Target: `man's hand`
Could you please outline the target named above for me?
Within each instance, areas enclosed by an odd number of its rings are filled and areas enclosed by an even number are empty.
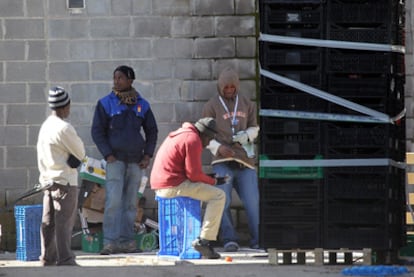
[[[146,169],[149,165],[150,161],[150,157],[148,155],[144,155],[143,159],[141,160],[139,164],[138,164],[141,169]]]
[[[244,144],[246,144],[249,140],[249,139],[248,135],[246,131],[240,131],[238,132],[237,133],[237,134],[233,136],[233,142],[237,142],[243,145]]]

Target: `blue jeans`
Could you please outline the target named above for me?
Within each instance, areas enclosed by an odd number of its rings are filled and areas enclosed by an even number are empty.
[[[230,168],[226,162],[213,165],[214,172],[220,176],[230,175],[230,180],[225,184],[217,186],[219,188],[225,191],[226,195],[226,201],[220,228],[220,238],[223,243],[230,241],[238,242],[238,236],[233,225],[230,207],[232,200],[232,189],[234,188],[242,202],[247,215],[247,220],[251,238],[250,245],[251,246],[258,244],[259,240],[259,194],[257,174],[254,169],[246,168]]]
[[[117,245],[117,244],[129,242],[134,240],[134,226],[137,210],[137,193],[142,173],[142,172],[137,163],[126,163],[118,160],[112,163],[107,163],[106,168],[106,177],[105,188],[106,192],[105,197],[105,204],[103,224],[104,245],[109,244]]]

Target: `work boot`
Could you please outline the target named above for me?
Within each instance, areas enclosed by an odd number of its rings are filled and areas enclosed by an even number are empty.
[[[108,255],[115,254],[119,252],[119,249],[113,244],[106,244],[100,252],[100,255]]]
[[[218,259],[221,257],[219,253],[215,252],[215,250],[210,246],[210,242],[207,240],[198,238],[192,242],[192,247],[193,245],[194,249],[201,253],[202,257],[206,259]]]

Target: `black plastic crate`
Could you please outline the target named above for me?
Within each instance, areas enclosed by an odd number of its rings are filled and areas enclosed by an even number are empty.
[[[329,93],[342,97],[353,97],[357,96],[376,97],[385,97],[387,98],[392,95],[392,92],[397,89],[403,92],[404,81],[401,77],[390,74],[372,74],[350,73],[327,73],[326,77],[327,85],[327,89]]]
[[[317,222],[322,220],[322,216],[321,201],[303,200],[288,200],[290,201],[280,199],[276,200],[265,200],[261,199],[260,204],[260,217],[262,222],[273,223],[291,223],[293,224],[299,222]]]
[[[323,180],[305,180],[297,179],[289,180],[267,179],[259,178],[259,185],[260,197],[261,201],[276,200],[282,200],[286,201],[297,200],[309,200],[317,202],[323,199]]]
[[[260,222],[259,228],[260,234],[259,238],[261,247],[264,248],[291,249],[308,249],[321,247],[322,244],[321,239],[321,224],[317,222],[315,223],[305,223],[299,222],[292,224],[284,224],[274,223]]]
[[[373,51],[343,50],[331,49],[326,52],[326,69],[327,73],[342,73],[365,74],[396,74],[400,73],[403,74],[405,65],[404,60],[404,54]]]
[[[298,159],[305,156],[313,156],[317,155],[321,153],[321,144],[317,141],[298,141],[288,142],[290,141],[279,142],[271,140],[262,140],[261,145],[261,153],[270,155],[279,159],[288,159],[286,158],[294,159]]]
[[[259,48],[260,60],[262,64],[267,65],[277,66],[281,69],[286,68],[286,69],[305,68],[308,70],[320,70],[323,63],[324,49],[316,47],[308,47],[273,43],[260,41]]]
[[[363,200],[360,199],[356,200],[346,200],[326,201],[324,205],[324,213],[325,211],[324,223],[331,224],[343,224],[363,226],[368,225],[372,225],[381,226],[400,223],[401,210],[398,207],[396,201]]]
[[[261,134],[265,136],[268,135],[277,135],[276,140],[292,140],[294,135],[297,135],[299,140],[301,135],[304,139],[319,140],[321,124],[320,121],[314,120],[292,119],[281,118],[271,117],[261,117],[260,122]]]
[[[344,248],[355,249],[370,248],[378,250],[391,249],[396,249],[400,248],[402,232],[400,232],[401,226],[397,225],[393,226],[389,225],[383,226],[352,226],[330,225],[325,225],[324,227],[323,240],[324,238],[323,248],[331,248],[329,249]]]
[[[350,26],[345,26],[334,24],[327,24],[327,32],[326,39],[331,40],[358,42],[376,43],[404,45],[405,36],[404,32],[404,28],[399,26],[390,26],[387,28],[376,28],[361,26],[357,28]]]
[[[266,1],[262,1],[259,7],[260,19],[266,23],[289,24],[315,24],[322,25],[324,22],[324,5],[317,3],[297,3],[297,1],[293,1],[282,3],[273,2]]]
[[[332,199],[375,200],[387,200],[402,201],[400,192],[404,190],[405,182],[405,170],[394,166],[359,166],[357,167],[328,167],[324,169],[325,180],[324,178],[325,198],[328,200]]]
[[[267,95],[273,95],[278,92],[285,93],[302,93],[305,95],[309,95],[307,93],[282,83],[266,77],[261,75],[260,84],[260,96]],[[282,73],[286,77],[291,78],[295,81],[302,82],[306,82],[306,84],[312,87],[321,89],[325,88],[325,76],[318,76],[318,71],[314,72],[310,71],[299,72],[291,71],[280,72],[280,71],[273,72],[278,74],[278,72]]]
[[[375,26],[399,24],[403,21],[404,13],[404,6],[400,1],[390,0],[357,0],[359,1],[351,0],[331,0],[327,2],[327,12],[328,22],[331,22],[339,24],[366,25]]]
[[[374,124],[350,123],[344,122],[346,123],[326,123],[323,127],[324,131],[324,143],[325,147],[324,156],[326,158],[374,158],[379,157],[383,158],[387,157],[393,159],[398,152],[400,147],[403,147],[404,143],[401,135],[406,132],[400,127],[389,124]]]

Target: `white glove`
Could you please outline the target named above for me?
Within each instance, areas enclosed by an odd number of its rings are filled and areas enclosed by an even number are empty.
[[[233,142],[238,142],[242,145],[246,144],[247,142],[248,144],[249,139],[248,135],[246,131],[240,131],[235,135],[233,137]]]

